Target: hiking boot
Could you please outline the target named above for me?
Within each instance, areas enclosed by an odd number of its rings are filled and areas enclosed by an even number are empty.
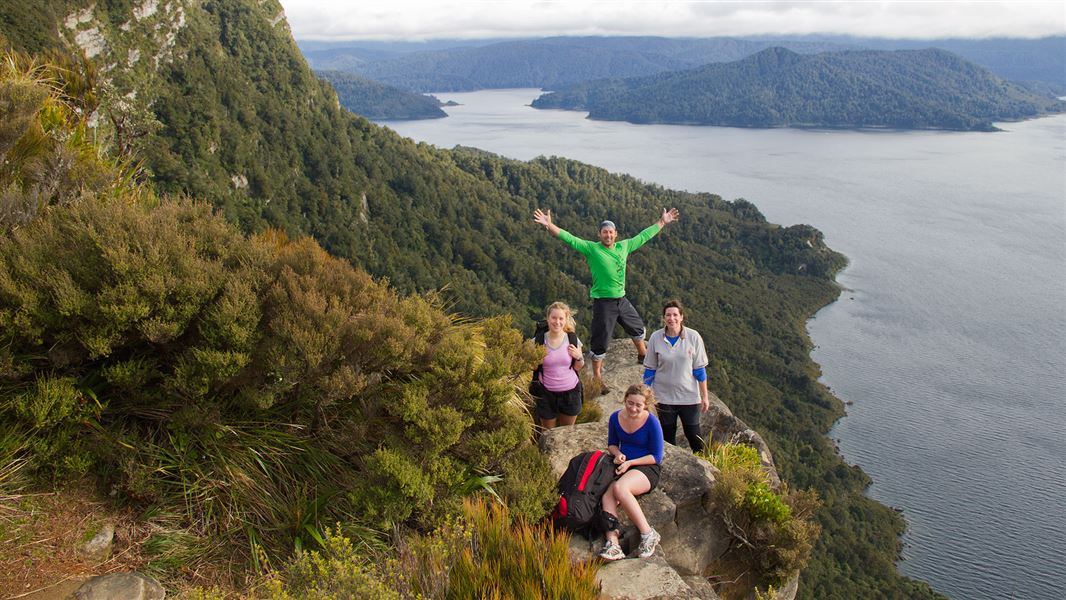
[[[613,390],[606,383],[606,382],[601,379],[599,380],[600,388],[600,395],[604,395],[608,394]]]
[[[599,557],[608,561],[614,561],[624,559],[625,555],[618,543],[607,541],[602,551],[600,552]]]
[[[638,550],[638,556],[641,558],[646,558],[650,557],[654,554],[655,550],[661,539],[660,533],[653,529],[646,534],[641,534],[641,538]]]

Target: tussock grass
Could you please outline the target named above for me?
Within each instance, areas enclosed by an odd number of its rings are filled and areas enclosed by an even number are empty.
[[[301,554],[283,571],[278,573],[269,586],[269,596],[276,600],[303,598],[415,598],[525,600],[529,599],[590,600],[598,597],[599,587],[595,580],[596,562],[574,563],[569,559],[569,534],[555,532],[547,525],[532,525],[513,517],[506,507],[498,503],[478,499],[465,501],[462,517],[447,522],[431,534],[399,533],[394,541],[395,550],[385,553],[351,541],[335,532],[328,532],[322,549]]]

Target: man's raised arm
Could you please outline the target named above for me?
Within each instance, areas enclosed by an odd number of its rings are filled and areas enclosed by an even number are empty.
[[[675,207],[668,210],[664,208],[661,216],[657,223],[662,230],[666,225],[677,220],[679,216],[679,211]]]
[[[534,210],[534,221],[539,224],[543,225],[549,232],[553,236],[558,237],[560,230],[560,228],[552,223],[551,214],[550,209],[546,212],[542,211],[539,208]]]

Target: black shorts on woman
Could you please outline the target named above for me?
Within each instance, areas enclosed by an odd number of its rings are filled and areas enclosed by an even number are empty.
[[[568,416],[576,416],[581,413],[583,400],[583,388],[580,381],[573,389],[560,392],[555,392],[548,390],[542,385],[538,386],[535,397],[537,417],[544,420],[555,419],[560,414]]]
[[[653,464],[651,465],[631,465],[626,472],[638,471],[645,475],[649,481],[650,485],[649,492],[656,488],[661,476],[661,464]],[[626,474],[624,473],[621,475],[616,475],[615,480],[617,480]]]

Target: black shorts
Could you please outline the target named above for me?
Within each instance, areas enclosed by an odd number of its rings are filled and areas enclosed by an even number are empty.
[[[590,336],[590,350],[594,360],[602,360],[606,353],[608,344],[613,334],[613,330],[616,323],[620,324],[627,335],[634,339],[643,339],[645,334],[645,325],[636,310],[626,297],[613,299],[599,298],[593,300],[593,312]]]
[[[654,464],[652,465],[634,465],[629,468],[627,472],[635,470],[642,472],[648,479],[651,485],[648,491],[649,492],[655,489],[660,479],[661,469],[661,464]],[[616,476],[616,479],[620,478],[622,476]]]
[[[580,380],[576,387],[570,390],[561,392],[553,392],[539,385],[538,394],[535,398],[536,402],[536,413],[539,419],[548,420],[554,419],[560,414],[568,416],[578,416],[581,412],[583,401],[583,389]]]

